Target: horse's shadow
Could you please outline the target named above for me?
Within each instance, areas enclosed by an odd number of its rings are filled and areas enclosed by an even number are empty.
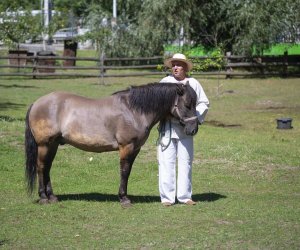
[[[107,202],[108,201],[116,202],[120,202],[119,201],[118,195],[109,194],[95,193],[82,193],[80,194],[67,194],[57,195],[58,200],[61,201],[75,200],[84,201]],[[213,202],[218,200],[221,199],[227,198],[228,197],[220,194],[209,192],[211,193],[207,193],[197,194],[193,195],[193,200],[203,202]],[[147,195],[143,196],[135,195],[129,195],[129,198],[135,203],[145,203],[160,202],[160,197],[158,196],[151,196]]]

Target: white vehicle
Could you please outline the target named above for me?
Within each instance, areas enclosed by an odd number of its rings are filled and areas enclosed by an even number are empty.
[[[66,40],[70,40],[74,38],[78,35],[78,32],[76,28],[64,28],[59,30],[54,34],[52,38],[54,42],[55,43],[60,42]]]

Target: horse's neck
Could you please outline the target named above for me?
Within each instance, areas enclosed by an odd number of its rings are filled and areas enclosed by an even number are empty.
[[[138,95],[136,99],[134,99],[132,104],[131,101],[130,99],[128,91],[126,94],[121,95],[121,99],[126,103],[131,110],[134,109],[139,113],[140,113],[140,117],[134,117],[139,120],[140,120],[142,124],[147,124],[146,126],[150,128],[150,129],[157,123],[161,120],[166,119],[170,114],[171,107],[173,104],[165,98],[168,96],[162,95],[154,96],[154,94],[145,94],[145,92],[137,93]],[[167,97],[170,98],[170,96]]]
[[[160,111],[153,109],[153,112],[148,114],[148,120],[151,121],[150,123],[152,127],[160,121],[169,119],[171,118],[171,114],[170,112],[172,108],[171,104],[169,107],[165,102],[160,103],[162,104],[158,103],[158,108],[161,109]],[[150,104],[152,100],[149,100]]]
[[[154,127],[156,123],[157,124],[160,120],[160,116],[159,118],[156,114],[152,113],[144,114],[146,113],[142,114],[141,115],[141,116],[135,118],[139,120],[139,124],[144,127],[148,129],[149,129],[149,132],[153,127],[153,125]]]

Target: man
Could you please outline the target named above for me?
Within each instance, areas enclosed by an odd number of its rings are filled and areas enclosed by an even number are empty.
[[[192,200],[192,164],[194,151],[193,146],[193,137],[185,134],[181,125],[174,119],[170,119],[165,124],[161,124],[161,139],[158,148],[159,176],[159,189],[161,201],[164,206],[170,206],[176,203],[176,195],[179,202],[188,205],[194,205],[197,203]],[[173,55],[173,57],[165,61],[165,66],[169,67],[172,71],[172,75],[163,78],[160,82],[178,83],[189,84],[195,91],[197,95],[197,102],[196,107],[199,124],[203,123],[206,114],[208,110],[209,102],[207,97],[200,83],[194,78],[188,77],[187,73],[192,69],[193,65],[190,61],[186,59],[185,55],[177,53]],[[176,187],[176,157],[178,160],[178,166],[177,189]]]

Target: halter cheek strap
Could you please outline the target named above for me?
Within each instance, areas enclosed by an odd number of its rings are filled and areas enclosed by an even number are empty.
[[[198,119],[198,117],[197,116],[193,116],[193,117],[183,119],[184,122]]]
[[[175,112],[179,118],[181,122],[186,123],[184,122],[195,120],[199,118],[196,116],[191,117],[183,119],[179,111],[178,106],[178,96],[177,94],[174,106],[172,109],[172,113],[174,113]]]

